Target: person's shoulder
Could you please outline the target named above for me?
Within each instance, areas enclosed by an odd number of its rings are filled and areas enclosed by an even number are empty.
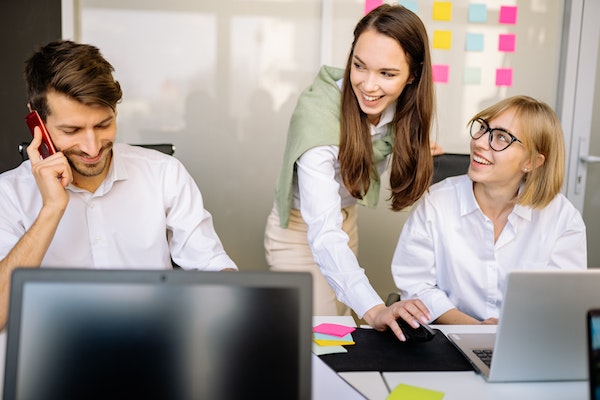
[[[23,161],[20,165],[12,169],[6,171],[0,174],[0,184],[12,185],[17,181],[21,182],[27,180],[34,181],[33,175],[31,172],[31,165],[29,160]]]
[[[544,210],[548,213],[558,213],[563,215],[574,216],[581,216],[580,212],[566,196],[562,193],[558,193],[543,210]]]
[[[472,187],[472,182],[470,178],[466,174],[464,175],[454,176],[446,178],[430,186],[427,194],[429,198],[437,199],[441,199],[445,198],[452,193],[459,193],[464,191],[468,188]]]
[[[134,162],[152,163],[161,162],[177,162],[176,158],[158,150],[147,148],[137,145],[131,145],[123,143],[114,143],[113,148],[115,156]]]

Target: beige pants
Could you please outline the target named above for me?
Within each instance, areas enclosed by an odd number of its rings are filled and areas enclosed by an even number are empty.
[[[287,230],[282,228],[276,207],[273,207],[267,221],[264,243],[267,263],[272,271],[278,271],[311,272],[313,279],[313,315],[350,315],[350,309],[344,304],[338,301],[333,290],[324,277],[315,261],[307,241],[307,226],[302,217],[299,210],[292,209]],[[343,229],[349,237],[349,246],[354,253],[358,254],[357,205],[342,209],[343,219]]]

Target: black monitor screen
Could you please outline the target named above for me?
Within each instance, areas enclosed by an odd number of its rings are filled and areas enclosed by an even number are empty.
[[[23,285],[16,379],[16,399],[214,399],[271,398],[286,399],[307,398],[305,374],[301,351],[310,351],[303,336],[310,335],[310,326],[302,328],[300,292],[298,288],[214,283],[165,284],[125,281],[121,282],[30,282]]]

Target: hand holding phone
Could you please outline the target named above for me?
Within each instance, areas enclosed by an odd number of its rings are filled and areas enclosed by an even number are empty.
[[[45,159],[51,155],[56,153],[56,149],[44,124],[42,120],[37,111],[33,110],[24,118],[31,132],[32,136],[34,135],[34,129],[36,126],[40,128],[42,135],[42,142],[39,147],[38,150],[42,158]]]

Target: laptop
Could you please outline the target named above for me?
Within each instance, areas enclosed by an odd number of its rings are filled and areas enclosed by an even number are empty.
[[[499,324],[495,334],[448,334],[448,337],[487,381],[494,382],[569,380],[586,380],[588,376],[586,344],[587,339],[586,326],[587,311],[592,308],[600,308],[600,270],[565,271],[561,270],[516,271],[509,274]],[[491,350],[493,355],[489,364],[482,360]]]
[[[149,271],[50,269],[17,269],[12,276],[8,325],[3,399],[182,399],[232,399],[249,398],[272,399],[311,399],[312,280],[309,273],[269,272],[249,272]]]

